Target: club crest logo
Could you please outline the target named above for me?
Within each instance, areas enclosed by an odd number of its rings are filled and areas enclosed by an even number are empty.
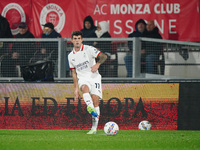
[[[19,4],[15,3],[9,3],[9,4],[5,6],[2,12],[2,16],[7,17],[5,18],[9,18],[9,21],[11,29],[12,34],[15,35],[18,33],[18,26],[20,22],[26,22],[26,17],[25,13],[23,9]]]
[[[40,20],[41,28],[43,27],[41,26],[47,22],[50,22],[54,24],[55,29],[57,32],[61,32],[65,24],[65,14],[63,10],[59,5],[52,3],[45,5],[40,14]]]

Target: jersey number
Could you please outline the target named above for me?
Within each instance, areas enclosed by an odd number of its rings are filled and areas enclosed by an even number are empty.
[[[99,89],[100,89],[100,83],[95,83],[96,88]]]

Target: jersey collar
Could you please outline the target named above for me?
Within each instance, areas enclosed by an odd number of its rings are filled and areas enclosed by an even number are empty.
[[[77,52],[82,51],[83,51],[83,49],[84,45],[82,43],[80,50]],[[77,53],[73,47],[73,54]]]

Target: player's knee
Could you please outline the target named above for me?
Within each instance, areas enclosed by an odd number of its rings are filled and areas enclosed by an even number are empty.
[[[89,93],[89,89],[87,85],[82,85],[81,87],[81,91],[84,93]]]

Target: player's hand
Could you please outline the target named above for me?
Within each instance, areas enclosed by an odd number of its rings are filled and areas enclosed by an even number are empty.
[[[78,100],[80,97],[79,90],[75,90],[74,93],[74,100]]]
[[[100,65],[100,63],[96,63],[95,65],[91,67],[91,70],[93,73],[97,71]]]

